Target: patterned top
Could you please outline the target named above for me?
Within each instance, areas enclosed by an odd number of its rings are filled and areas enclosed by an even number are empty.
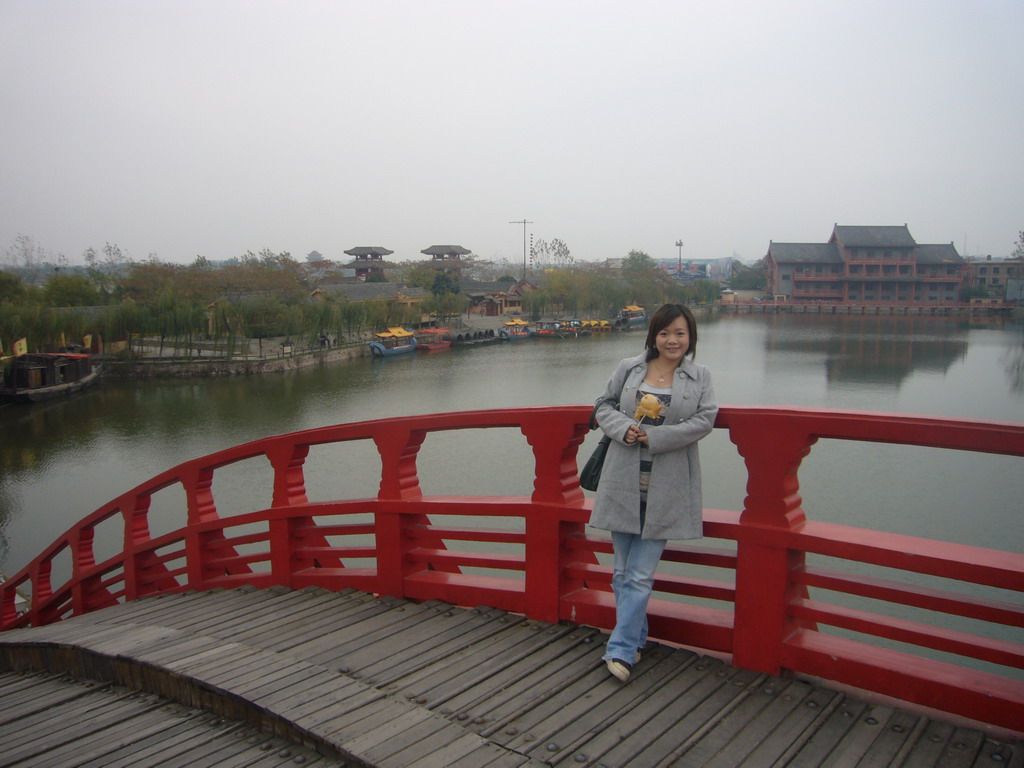
[[[642,428],[649,426],[657,426],[663,424],[666,412],[671,401],[671,386],[665,387],[656,387],[645,384],[637,390],[636,396],[638,405],[641,398],[646,394],[653,394],[662,403],[661,414],[656,418],[643,417],[638,424]],[[640,485],[641,499],[645,502],[650,479],[652,464],[652,459],[648,447],[640,443]]]

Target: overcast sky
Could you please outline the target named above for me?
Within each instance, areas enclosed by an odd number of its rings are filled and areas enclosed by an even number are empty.
[[[380,244],[405,261],[432,244],[460,244],[483,258],[522,261],[524,227],[538,239],[562,238],[576,260],[600,260],[640,248],[656,258],[692,257],[760,259],[771,242],[825,242],[834,225],[907,224],[918,243],[954,242],[961,254],[1007,256],[1024,226],[1024,71],[1021,51],[1024,5],[1020,0],[621,1],[283,0],[0,0],[0,254],[25,234],[44,250],[81,264],[84,249],[114,242],[134,258],[186,263],[200,255],[217,260],[267,248],[301,258],[314,249],[336,260],[350,247]]]

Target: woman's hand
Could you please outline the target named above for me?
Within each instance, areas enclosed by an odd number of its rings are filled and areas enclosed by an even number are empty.
[[[639,442],[647,444],[647,434],[638,425],[634,424],[627,429],[624,438],[624,442],[627,444],[632,444]]]

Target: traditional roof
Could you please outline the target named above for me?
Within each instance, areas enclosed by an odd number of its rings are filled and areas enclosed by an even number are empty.
[[[387,282],[359,282],[351,283],[332,284],[320,286],[319,291],[328,294],[332,294],[349,301],[363,301],[388,300],[403,296],[409,298],[424,298],[430,295],[429,291],[422,288],[410,286],[401,283]]]
[[[381,257],[394,254],[394,251],[378,246],[363,246],[352,248],[344,251],[345,254],[360,258]]]
[[[463,293],[468,294],[487,294],[508,293],[516,285],[516,281],[470,281],[460,280],[460,287]]]
[[[426,249],[421,250],[421,253],[435,257],[440,256],[456,256],[469,255],[473,252],[458,245],[433,245]]]
[[[836,224],[829,242],[837,242],[846,247],[884,247],[911,248],[917,245],[906,224],[899,226],[853,226]]]
[[[769,248],[768,255],[777,263],[843,263],[835,243],[779,243],[771,242]]]
[[[964,263],[964,259],[958,253],[952,243],[948,244],[926,244],[918,245],[915,250],[915,256],[917,263],[941,264],[959,264]]]

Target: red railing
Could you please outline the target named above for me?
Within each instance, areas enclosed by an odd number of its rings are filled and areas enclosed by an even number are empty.
[[[267,438],[182,464],[129,491],[82,520],[0,588],[0,629],[44,624],[146,595],[241,585],[348,588],[415,600],[436,599],[460,605],[486,604],[546,621],[569,620],[605,628],[614,624],[607,537],[586,532],[590,504],[578,486],[576,453],[586,434],[589,407],[574,406],[438,414],[338,425]],[[744,511],[705,510],[705,535],[725,545],[669,544],[650,607],[652,637],[730,655],[736,665],[764,672],[808,674],[1013,729],[1024,723],[1024,644],[1011,639],[1024,625],[1024,554],[854,528],[806,519],[799,492],[798,467],[819,437],[1024,456],[1024,425],[884,414],[785,408],[723,407],[716,426],[727,431],[748,469]],[[534,483],[531,496],[431,496],[421,493],[416,455],[428,434],[456,429],[520,429],[533,453]],[[371,440],[380,456],[380,485],[375,498],[311,502],[306,495],[305,459],[313,446]],[[212,480],[219,470],[256,457],[268,459],[273,479],[271,507],[228,516],[218,514]],[[188,524],[164,535],[150,535],[149,510],[154,494],[176,486],[183,492]],[[94,547],[97,528],[114,524],[124,543],[118,554],[97,563]],[[51,580],[57,560],[70,560],[70,576],[57,586]],[[15,590],[29,596],[30,610],[19,615]],[[439,516],[466,519],[465,524],[438,524]],[[722,579],[703,578],[707,568],[730,575]],[[924,610],[932,621],[908,617]],[[864,572],[885,568],[883,577]]]

